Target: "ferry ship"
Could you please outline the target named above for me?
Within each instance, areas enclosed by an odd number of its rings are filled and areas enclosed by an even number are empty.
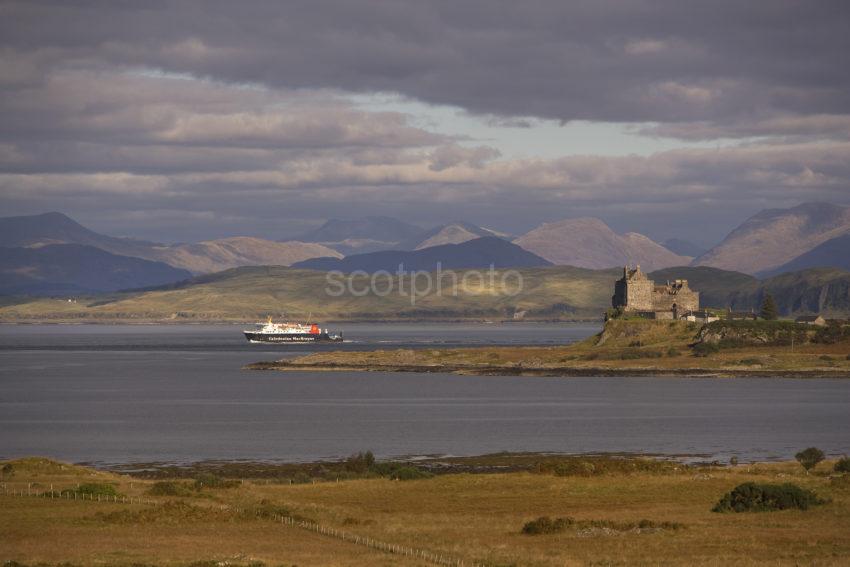
[[[342,333],[332,333],[325,329],[321,329],[317,324],[279,323],[273,323],[271,317],[264,323],[258,323],[256,329],[243,331],[247,340],[252,343],[296,343],[319,342],[340,342],[344,339]]]

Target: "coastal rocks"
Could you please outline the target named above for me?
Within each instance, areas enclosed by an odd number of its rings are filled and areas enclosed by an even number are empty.
[[[748,346],[770,346],[801,345],[810,343],[815,336],[817,331],[802,325],[791,322],[780,321],[776,322],[718,321],[704,326],[697,335],[697,342],[716,345],[728,348]]]

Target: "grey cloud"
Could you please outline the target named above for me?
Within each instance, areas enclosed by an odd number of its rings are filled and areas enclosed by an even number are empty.
[[[461,165],[466,165],[479,169],[483,167],[485,163],[500,157],[501,153],[494,148],[484,146],[474,147],[464,147],[456,145],[441,145],[433,151],[430,157],[431,159],[430,169],[434,171],[440,171]]]
[[[600,216],[621,230],[638,230],[654,236],[717,237],[757,209],[818,199],[847,202],[850,185],[850,75],[846,66],[848,9],[846,2],[588,2],[534,1],[495,5],[491,2],[340,2],[163,2],[123,3],[3,2],[0,7],[0,195],[5,215],[61,209],[102,230],[150,238],[187,240],[239,234],[284,238],[330,216],[395,215],[425,224],[456,217],[519,233],[544,220],[583,215]],[[640,133],[681,139],[764,138],[735,148],[678,150],[645,157],[569,156],[557,159],[501,159],[496,150],[421,128],[401,112],[365,112],[340,94],[389,92],[428,102],[456,105],[495,126],[533,127],[538,119],[653,122]]]
[[[334,88],[365,92],[398,92],[427,102],[451,104],[483,114],[581,120],[733,123],[752,114],[850,114],[850,77],[844,56],[850,49],[850,7],[840,0],[809,3],[790,1],[646,2],[534,0],[497,5],[485,0],[428,3],[411,0],[391,3],[341,0],[334,2],[105,3],[6,3],[0,30],[7,56],[30,54],[31,61],[21,63],[15,74],[22,82],[39,75],[27,71],[27,65],[142,66],[242,83],[256,83],[289,88]]]

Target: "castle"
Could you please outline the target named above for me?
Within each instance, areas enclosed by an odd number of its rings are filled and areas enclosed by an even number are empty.
[[[657,319],[677,319],[699,309],[699,293],[689,288],[687,280],[679,279],[669,282],[664,285],[657,285],[645,275],[638,264],[634,269],[624,268],[623,277],[615,283],[615,292],[612,298],[613,307],[628,312],[642,315]]]

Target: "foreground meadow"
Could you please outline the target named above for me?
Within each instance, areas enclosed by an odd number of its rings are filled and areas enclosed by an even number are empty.
[[[392,474],[399,480],[368,474],[357,475],[335,466],[257,468],[257,478],[224,479],[201,469],[167,469],[135,476],[101,471],[35,458],[2,463],[4,489],[0,493],[0,560],[13,565],[115,565],[119,566],[256,565],[506,565],[755,565],[768,564],[847,565],[850,558],[850,477],[832,472],[832,463],[822,463],[809,475],[796,463],[688,466],[645,459],[573,458],[506,455],[431,463],[451,474]],[[804,510],[717,514],[710,509],[731,488],[748,481],[777,483],[792,482],[815,493],[827,503]],[[542,516],[573,519],[571,525],[556,534],[524,535],[523,525]],[[215,471],[236,477],[252,473],[250,468],[219,468]],[[398,553],[407,548],[428,552],[428,556]]]

